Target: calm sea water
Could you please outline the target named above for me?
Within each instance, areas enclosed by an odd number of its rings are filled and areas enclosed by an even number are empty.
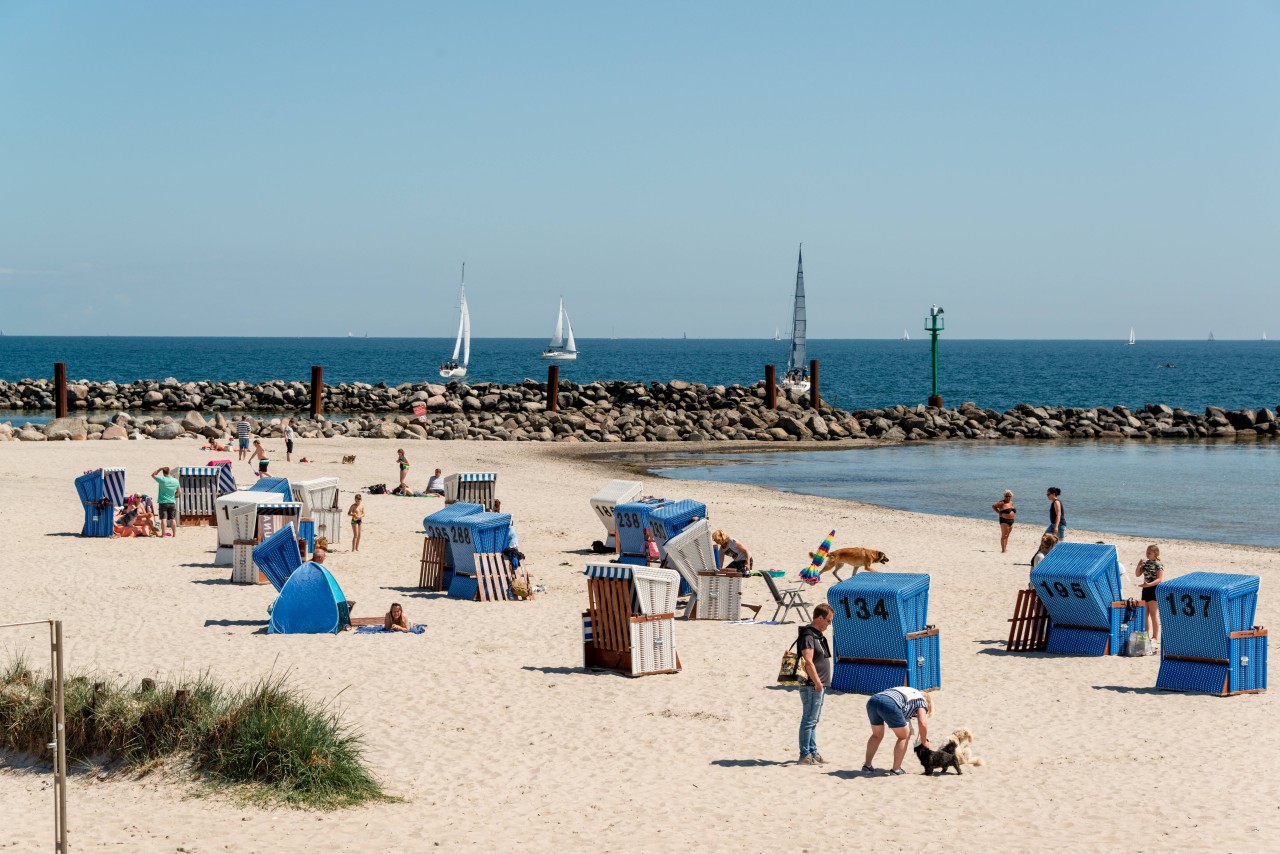
[[[940,392],[947,406],[969,400],[1002,411],[1020,402],[1081,406],[1122,404],[1133,407],[1154,401],[1198,411],[1209,405],[1258,408],[1280,406],[1280,341],[1144,341],[1129,347],[1118,341],[949,341],[940,344]],[[54,361],[68,362],[68,377],[122,382],[171,376],[183,380],[309,380],[311,364],[324,365],[326,382],[357,381],[394,384],[437,379],[436,367],[452,352],[452,339],[287,338],[28,337],[0,336],[0,380],[51,376]],[[788,342],[771,340],[579,339],[581,354],[576,362],[561,364],[561,378],[577,382],[600,380],[662,381],[678,379],[714,384],[753,383],[761,380],[766,362],[785,366]],[[820,360],[823,398],[845,409],[923,403],[931,391],[929,341],[817,340],[809,342],[810,355]],[[515,382],[528,377],[545,381],[548,363],[539,357],[543,339],[476,339],[473,344],[469,381]]]
[[[1242,442],[1065,442],[1014,444],[940,442],[823,452],[702,455],[691,458],[696,464],[656,469],[668,477],[756,484],[788,492],[851,499],[897,509],[991,520],[994,539],[997,524],[990,508],[1007,488],[1014,491],[1019,523],[1042,531],[1048,522],[1047,486],[1060,487],[1069,529],[1100,530],[1158,541],[1169,537],[1280,548],[1280,443],[1273,441]]]

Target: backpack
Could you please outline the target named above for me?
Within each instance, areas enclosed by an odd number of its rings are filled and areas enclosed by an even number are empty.
[[[388,490],[385,483],[381,483],[366,487],[366,491],[370,494],[377,494],[375,495],[387,494]]]

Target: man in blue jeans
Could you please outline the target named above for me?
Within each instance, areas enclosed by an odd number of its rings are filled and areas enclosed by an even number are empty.
[[[800,628],[797,646],[808,681],[800,689],[802,704],[802,718],[799,731],[800,765],[820,765],[826,763],[816,748],[815,731],[819,721],[824,701],[826,688],[830,685],[832,674],[832,663],[830,649],[824,633],[831,625],[834,610],[829,604],[823,603],[814,607],[812,624]]]

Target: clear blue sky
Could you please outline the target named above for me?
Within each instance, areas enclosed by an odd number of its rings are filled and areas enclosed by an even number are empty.
[[[1122,338],[1133,325],[1141,338],[1280,337],[1280,4],[1273,2],[578,2],[67,2],[0,0],[0,327],[8,334],[275,334],[453,336],[459,266],[466,260],[475,336],[547,337],[562,293],[579,336],[765,337],[788,323],[797,243],[804,241],[811,338],[916,336],[931,302],[947,308],[948,336],[970,338]]]

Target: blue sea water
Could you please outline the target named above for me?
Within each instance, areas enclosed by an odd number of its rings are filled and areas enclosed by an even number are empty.
[[[1201,412],[1205,406],[1276,408],[1280,403],[1280,341],[1141,341],[1130,347],[1119,341],[946,340],[941,341],[939,392],[948,406],[966,401],[1003,411],[1020,402],[1077,406],[1162,403]],[[182,380],[309,380],[311,365],[324,365],[326,382],[356,381],[392,384],[438,379],[437,366],[452,352],[453,340],[388,338],[50,337],[0,336],[0,380],[51,376],[54,361],[67,362],[69,378],[124,381],[170,377]],[[579,339],[580,359],[559,365],[562,379],[578,382],[598,380],[664,381],[678,379],[714,384],[750,384],[761,380],[765,363],[785,366],[787,341],[729,339]],[[809,342],[810,355],[820,360],[822,397],[846,410],[921,403],[930,395],[930,349],[928,340],[817,340]],[[515,382],[527,378],[545,381],[548,363],[538,355],[545,342],[540,339],[474,339],[468,381]]]
[[[1169,537],[1280,548],[1280,441],[1198,442],[1071,441],[1046,443],[994,443],[938,442],[817,452],[699,455],[681,460],[690,464],[654,469],[667,477],[755,484],[786,492],[842,498],[916,512],[990,519],[993,541],[997,539],[995,515],[990,509],[1006,489],[1014,491],[1018,525],[1041,531],[1048,525],[1047,487],[1060,487],[1068,525],[1068,539],[1080,539],[1079,529],[1130,535],[1158,542]]]

